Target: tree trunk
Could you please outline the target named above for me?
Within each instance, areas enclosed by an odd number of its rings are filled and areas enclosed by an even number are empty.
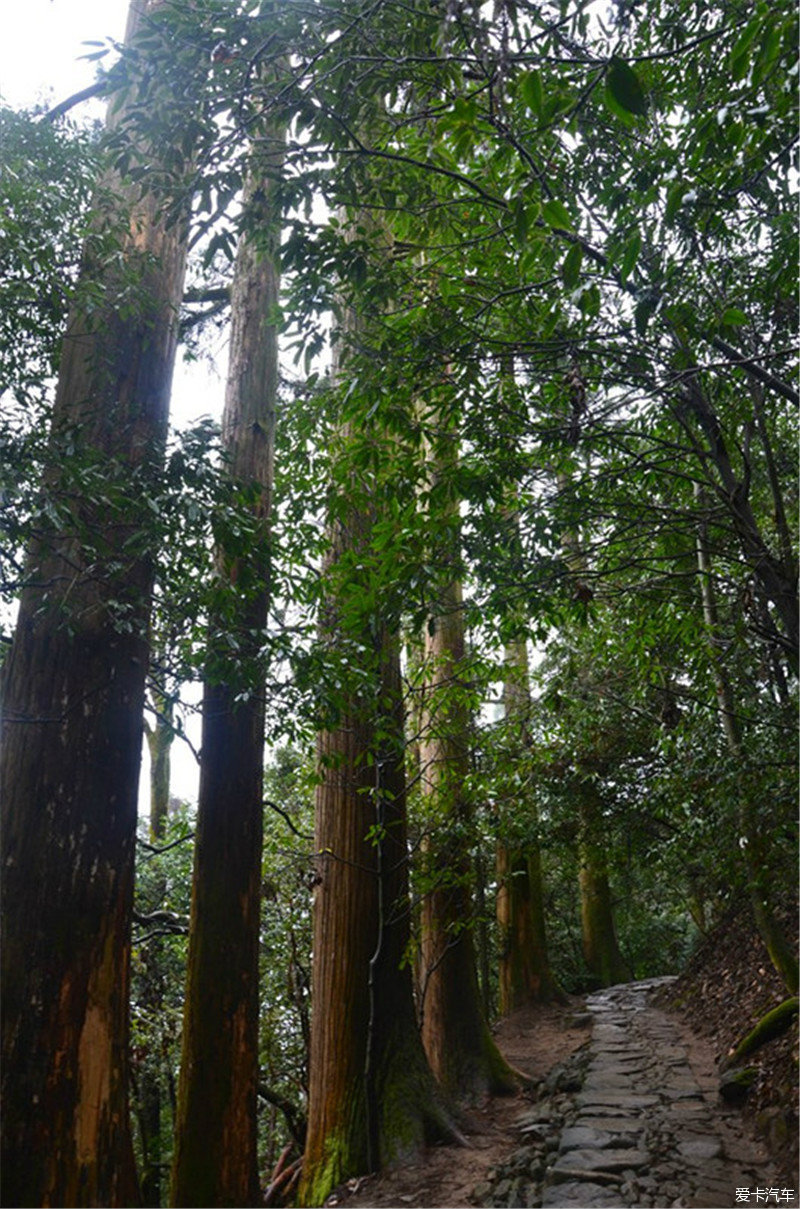
[[[626,981],[630,976],[619,950],[616,934],[602,823],[602,803],[596,788],[591,781],[585,780],[578,784],[580,821],[579,860],[579,882],[581,905],[583,952],[590,975],[603,987]]]
[[[101,217],[87,246],[81,280],[92,284],[92,311],[75,308],[64,340],[45,490],[60,497],[61,513],[31,546],[16,635],[3,672],[4,732],[2,759],[3,900],[2,1173],[5,1205],[115,1205],[136,1203],[137,1191],[128,1115],[128,988],[137,800],[153,559],[142,551],[148,508],[131,496],[141,483],[160,474],[186,255],[186,222],[165,222],[165,201],[111,176],[103,183],[116,199],[113,220],[131,212],[115,256],[104,259],[92,252],[104,231]],[[76,497],[58,448],[66,437],[105,481],[102,501]],[[146,5],[135,4],[129,18],[127,40],[135,39]],[[153,103],[185,109],[187,100],[160,92]],[[126,121],[131,101],[117,111],[115,127]],[[152,164],[160,164],[160,147],[149,148]]]
[[[182,1051],[171,1202],[175,1206],[251,1206],[258,1203],[257,1124],[259,939],[263,808],[264,670],[259,654],[265,635],[269,600],[268,551],[278,373],[278,332],[271,319],[278,307],[278,245],[281,220],[275,193],[285,140],[281,131],[268,137],[252,163],[244,200],[249,230],[240,241],[233,284],[230,358],[222,434],[233,481],[254,493],[252,546],[246,557],[234,557],[222,548],[216,553],[220,575],[236,586],[236,601],[211,620],[211,647],[204,693],[201,766]],[[236,637],[237,661],[234,667],[217,641]]]
[[[463,788],[468,775],[469,712],[464,695],[467,687],[459,680],[464,670],[464,641],[460,585],[453,581],[445,591],[439,616],[430,621],[425,649],[430,679],[426,688],[424,729],[420,746],[423,790],[428,824],[433,833],[425,845],[425,873],[431,883],[422,906],[421,1005],[423,1042],[432,1070],[447,1093],[471,1099],[492,1092],[509,1092],[515,1088],[514,1077],[494,1042],[482,1011],[472,930],[472,878],[467,838],[469,811]]]
[[[374,609],[345,625],[340,610],[340,590],[351,600],[371,600],[368,551],[373,525],[380,516],[381,495],[374,477],[355,483],[353,492],[329,514],[328,598],[322,610],[321,637],[332,649],[345,642],[360,654],[355,683],[346,685],[335,725],[318,737],[317,761],[321,776],[315,802],[315,848],[317,863],[313,915],[312,1008],[308,1123],[299,1204],[318,1205],[345,1179],[401,1161],[425,1143],[458,1136],[437,1089],[419,1037],[409,956],[410,936],[405,761],[405,722],[398,635],[382,614],[386,593],[378,594]],[[363,320],[351,309],[345,311],[344,336],[357,332]],[[352,428],[343,422],[338,439],[345,458]],[[334,359],[334,376],[341,377],[343,353]],[[366,557],[354,572],[352,560],[363,549]],[[334,586],[344,564],[344,581]]]
[[[159,689],[151,689],[151,696],[156,711],[155,720],[152,726],[146,725],[145,733],[150,757],[150,834],[154,842],[164,838],[169,812],[171,749],[174,738],[172,701]]]
[[[311,1084],[302,1204],[320,1205],[332,1188],[349,1176],[378,1169],[404,1158],[424,1142],[453,1134],[419,1041],[408,958],[409,914],[400,668],[396,642],[386,638],[380,670],[383,739],[377,740],[378,718],[354,700],[347,706],[335,731],[321,735],[318,760],[325,777],[317,792],[315,849],[317,853],[312,980]]]
[[[530,1002],[564,1002],[564,997],[551,972],[547,944],[541,859],[538,835],[521,846],[499,843],[497,853],[497,873],[498,885],[496,910],[500,936],[499,973],[499,1010],[503,1016]],[[525,724],[530,704],[528,685],[528,659],[526,641],[520,640],[506,647],[505,711],[507,722],[520,730],[520,748],[524,750]],[[534,827],[539,824],[535,801],[531,800],[523,803],[509,802],[510,811],[523,805]]]

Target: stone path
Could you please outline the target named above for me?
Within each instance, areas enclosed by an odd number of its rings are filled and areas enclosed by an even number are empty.
[[[574,1097],[574,1107],[547,1157],[539,1183],[542,1206],[548,1209],[576,1206],[591,1209],[596,1206],[689,1207],[720,1209],[738,1205],[799,1205],[793,1173],[765,1173],[762,1155],[741,1136],[728,1135],[715,1088],[701,1089],[689,1065],[676,1022],[647,1001],[664,979],[616,986],[589,996],[586,1007],[595,1019],[583,1085]]]

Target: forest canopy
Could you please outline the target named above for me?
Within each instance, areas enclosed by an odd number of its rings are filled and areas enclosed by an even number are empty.
[[[341,1181],[387,1165],[425,1141],[458,1137],[455,1104],[514,1083],[487,1026],[522,1003],[681,969],[697,939],[745,898],[788,996],[797,995],[797,962],[785,924],[796,873],[797,540],[796,17],[789,3],[411,0],[132,0],[125,42],[95,45],[105,126],[80,124],[82,94],[44,112],[0,108],[0,461],[3,735],[3,1195],[5,1204],[320,1204]],[[217,420],[169,426],[175,355],[203,361],[223,333],[228,350]],[[171,798],[170,757],[194,711],[202,717],[199,802]],[[150,815],[138,819],[142,739],[150,751]]]

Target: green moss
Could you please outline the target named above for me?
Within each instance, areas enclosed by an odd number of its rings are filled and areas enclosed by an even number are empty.
[[[794,996],[787,999],[764,1015],[754,1027],[737,1045],[726,1065],[735,1066],[763,1045],[787,1031],[798,1012],[798,997]]]
[[[343,1131],[329,1136],[326,1141],[324,1157],[314,1167],[310,1172],[304,1171],[298,1202],[299,1205],[312,1207],[321,1206],[329,1194],[347,1177],[356,1174],[351,1165],[352,1156]]]

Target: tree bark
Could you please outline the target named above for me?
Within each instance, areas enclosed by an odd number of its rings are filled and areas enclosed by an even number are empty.
[[[551,973],[547,943],[541,856],[538,835],[521,845],[498,843],[496,863],[498,886],[496,911],[500,937],[499,970],[499,1010],[503,1016],[531,1002],[564,1002],[564,996]],[[506,647],[505,715],[510,727],[516,727],[524,747],[525,720],[530,707],[527,646],[523,639]],[[509,802],[510,810],[523,805],[535,828],[538,824],[537,804],[532,800],[523,803]]]
[[[410,924],[405,764],[405,723],[398,634],[383,614],[385,592],[378,595],[374,610],[346,625],[342,615],[340,589],[350,598],[370,600],[369,549],[372,527],[380,515],[381,494],[375,477],[355,484],[354,489],[338,518],[329,515],[328,595],[322,610],[321,639],[333,648],[345,641],[361,654],[356,684],[345,685],[335,726],[320,733],[316,750],[320,776],[315,805],[315,848],[317,865],[313,917],[312,1006],[308,1126],[299,1204],[320,1205],[338,1182],[400,1161],[427,1142],[458,1137],[427,1062],[418,1031],[409,958]],[[357,332],[363,321],[355,311],[345,310],[344,336]],[[339,456],[346,457],[352,428],[344,422],[339,430]],[[340,378],[347,369],[341,352],[334,361],[334,376]],[[349,568],[337,587],[342,565]]]
[[[280,213],[276,186],[285,144],[282,130],[266,135],[251,163],[243,204],[248,228],[238,248],[232,292],[232,322],[229,369],[222,428],[231,479],[253,493],[253,546],[243,558],[217,550],[218,571],[236,590],[236,602],[211,619],[211,648],[204,692],[201,766],[181,1066],[171,1200],[173,1206],[251,1206],[258,1203],[257,1125],[259,940],[263,811],[262,784],[265,721],[263,647],[269,602],[269,534],[278,374],[278,337],[273,317],[278,306]],[[222,635],[236,637],[237,665],[216,646]]]
[[[431,884],[422,905],[421,1004],[423,1042],[433,1073],[448,1094],[472,1099],[490,1092],[511,1092],[516,1086],[513,1074],[497,1048],[482,1012],[472,928],[472,876],[467,840],[469,809],[463,790],[469,769],[469,713],[464,694],[464,640],[460,585],[453,580],[444,592],[439,615],[429,623],[425,655],[430,670],[425,692],[425,714],[420,749],[423,792],[428,823],[432,832],[425,845],[425,874]]]
[[[132,493],[161,471],[186,254],[187,223],[164,221],[165,201],[111,175],[104,181],[103,206],[113,197],[112,222],[128,214],[116,256],[101,260],[93,250],[105,230],[101,215],[85,252],[81,282],[91,284],[92,309],[79,303],[69,321],[62,353],[45,490],[59,499],[60,519],[45,522],[30,550],[15,640],[3,671],[4,727],[2,760],[3,886],[2,1180],[5,1205],[122,1205],[138,1201],[128,1113],[128,989],[137,797],[153,562],[142,539],[148,509]],[[59,450],[67,437],[95,472],[106,474],[108,498],[95,501],[76,496]],[[126,38],[130,45],[153,6],[132,5]],[[187,98],[169,96],[166,85],[150,104],[186,108]],[[122,104],[110,126],[121,127],[137,99]],[[161,166],[160,147],[148,148],[153,166]]]
[[[332,1188],[349,1176],[375,1170],[405,1158],[423,1143],[453,1133],[419,1042],[407,953],[409,941],[409,914],[399,658],[394,640],[387,637],[379,674],[386,708],[394,711],[394,734],[387,734],[387,718],[382,723],[383,741],[376,740],[376,718],[351,701],[335,731],[320,736],[319,760],[325,779],[318,789],[315,846],[317,852],[312,983],[311,1081],[302,1204],[320,1205]]]
[[[150,836],[155,843],[164,838],[169,812],[171,749],[174,738],[172,702],[160,688],[151,689],[151,698],[156,709],[155,719],[152,726],[146,725],[145,734],[150,757]]]
[[[581,906],[583,953],[590,975],[603,987],[626,981],[630,976],[618,947],[608,873],[605,845],[602,832],[602,805],[596,788],[591,781],[585,780],[578,784],[580,823],[579,858],[579,882]]]

